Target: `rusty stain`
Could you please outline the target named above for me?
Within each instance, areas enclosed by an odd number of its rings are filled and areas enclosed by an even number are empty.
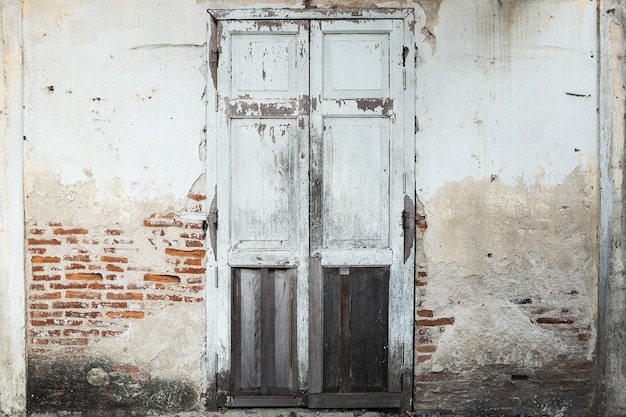
[[[429,44],[433,55],[436,53],[437,43],[436,37],[434,33],[434,29],[437,25],[439,21],[439,15],[438,15],[441,4],[443,0],[415,0],[422,9],[426,16],[426,20],[421,30],[422,35],[424,35],[424,41]]]
[[[385,116],[389,116],[393,109],[393,99],[357,99],[356,101],[358,109],[362,111],[375,111],[379,106],[382,110],[382,114]]]

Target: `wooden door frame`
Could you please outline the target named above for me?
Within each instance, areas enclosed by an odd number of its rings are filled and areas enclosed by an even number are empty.
[[[206,185],[207,195],[213,202],[211,209],[207,207],[208,223],[214,222],[217,217],[216,209],[218,176],[217,129],[218,124],[217,101],[217,59],[219,51],[218,22],[228,20],[352,20],[398,19],[403,20],[405,52],[405,91],[404,144],[405,154],[404,193],[414,202],[415,188],[414,167],[415,163],[414,54],[414,10],[409,8],[382,9],[209,9],[207,15],[207,93],[205,97],[207,113],[207,124],[205,144],[206,154]],[[230,347],[231,282],[219,282],[223,272],[218,271],[218,253],[217,235],[209,230],[210,243],[207,247],[206,336],[207,407],[213,409],[230,403],[229,393],[219,388],[230,385],[231,360]],[[401,395],[377,395],[375,407],[411,409],[412,399],[413,374],[414,284],[414,245],[405,261],[403,282],[389,290],[401,293],[406,300],[410,314],[405,312],[399,321],[394,319],[403,335]],[[315,406],[315,401],[310,403],[308,392],[321,392],[321,367],[309,367],[310,358],[322,354],[318,348],[309,343],[310,330],[305,337],[308,346],[305,350],[298,347],[298,372],[300,392],[296,398],[286,398],[266,404],[270,406]],[[315,329],[321,329],[321,314],[310,314],[312,308],[321,305],[321,292],[309,290],[321,282],[310,277],[321,276],[322,263],[312,256],[309,260],[309,280],[306,284],[306,298],[298,302],[305,304],[309,316],[306,323],[297,323]],[[363,407],[363,403],[371,394],[354,394],[337,400],[337,407]],[[325,407],[331,406],[334,400],[319,396]],[[262,406],[258,401],[248,404],[241,402],[238,406]]]

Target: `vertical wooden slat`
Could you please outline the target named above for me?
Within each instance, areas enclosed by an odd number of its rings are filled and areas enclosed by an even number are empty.
[[[294,269],[276,269],[274,272],[274,291],[275,299],[274,306],[275,310],[274,325],[274,356],[273,360],[274,376],[270,386],[282,388],[292,388],[293,384],[292,353],[294,346],[292,346],[292,333],[291,322],[293,321],[292,300],[293,302],[291,279]]]
[[[324,385],[322,376],[323,352],[322,297],[322,275],[321,258],[317,257],[313,257],[309,259],[309,355],[309,393],[315,394],[321,393]]]
[[[382,392],[387,390],[388,370],[388,286],[389,268],[351,268],[350,287],[351,301],[350,334],[351,346],[350,350],[352,386],[353,391],[369,392],[374,391]]]
[[[240,293],[240,306],[241,310],[240,323],[241,362],[240,383],[240,388],[258,388],[261,384],[261,334],[262,330],[261,325],[261,299],[260,295],[261,285],[261,275],[260,270],[242,268],[240,272],[241,276]]]
[[[232,364],[231,373],[232,377],[231,382],[233,386],[229,389],[236,390],[241,388],[240,378],[241,370],[241,294],[241,270],[235,267],[232,271],[232,282],[231,323],[231,327],[232,335],[231,339],[232,347]]]
[[[337,268],[324,268],[323,273],[323,357],[322,361],[323,367],[323,386],[324,392],[337,392],[341,390],[342,370],[342,340],[341,336],[342,332],[341,321],[342,316],[341,305],[341,283]]]
[[[350,276],[346,274],[341,274],[340,277],[341,292],[340,301],[341,316],[340,320],[341,332],[341,392],[351,392],[352,388],[351,367],[351,351],[350,310],[351,304],[350,295]]]
[[[261,326],[261,353],[260,357],[261,367],[261,394],[266,396],[269,392],[269,386],[274,385],[275,345],[275,333],[274,328],[275,306],[274,284],[272,279],[274,275],[273,271],[271,272],[266,268],[262,268],[260,271],[261,289],[260,293],[261,297],[261,314],[260,318]]]

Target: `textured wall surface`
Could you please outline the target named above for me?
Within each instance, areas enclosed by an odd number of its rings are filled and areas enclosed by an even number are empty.
[[[599,229],[622,216],[606,212],[600,224],[600,168],[609,156],[599,154],[600,133],[597,110],[617,115],[611,126],[613,168],[619,165],[623,107],[598,104],[598,12],[603,23],[604,68],[621,60],[623,41],[621,2],[484,0],[473,2],[454,0],[304,2],[138,1],[24,0],[21,12],[2,6],[3,19],[10,15],[12,25],[3,25],[3,75],[23,71],[13,85],[23,86],[23,110],[18,124],[3,128],[23,155],[24,230],[2,230],[3,241],[12,242],[24,231],[25,279],[19,285],[2,275],[1,288],[26,294],[26,303],[15,297],[12,308],[1,298],[0,324],[9,323],[26,305],[29,407],[33,410],[93,409],[177,411],[202,408],[207,385],[214,383],[204,370],[213,353],[204,351],[209,317],[219,306],[206,304],[205,255],[209,250],[201,216],[206,210],[205,160],[207,149],[205,102],[208,92],[206,68],[206,9],[225,7],[414,7],[416,19],[416,182],[418,209],[415,321],[415,408],[462,414],[511,413],[558,416],[595,416],[598,326]],[[24,383],[24,354],[19,352],[21,324],[10,325],[14,345],[3,345],[1,358],[16,374],[0,376],[0,388]],[[616,370],[607,382],[612,415],[620,415],[618,386],[624,375]],[[24,395],[8,396],[0,389],[1,410],[20,410]],[[621,63],[601,78],[622,94]],[[21,41],[23,62],[14,67],[5,45],[18,49]],[[2,159],[0,168],[20,178],[21,167]],[[621,269],[614,251],[608,276]],[[616,354],[603,369],[616,369],[620,363]],[[604,346],[619,350],[621,341],[613,337]],[[619,297],[612,300],[612,312],[624,304]],[[610,331],[621,332],[622,323],[615,319]],[[602,248],[613,248],[604,230]],[[24,40],[11,42],[11,34],[22,32]],[[14,252],[1,247],[3,262]],[[605,101],[614,95],[603,83]],[[618,204],[616,187],[611,204]]]

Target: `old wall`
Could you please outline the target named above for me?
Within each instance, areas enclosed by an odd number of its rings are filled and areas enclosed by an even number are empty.
[[[204,373],[205,320],[204,289],[204,233],[201,215],[204,202],[204,115],[206,9],[193,2],[97,2],[36,0],[23,2],[24,61],[24,176],[27,291],[28,397],[30,410],[63,409],[151,409],[162,411],[200,408],[206,381]]]
[[[497,1],[463,2],[424,2],[423,41],[418,43],[417,84],[417,111],[420,131],[417,135],[417,195],[424,205],[427,227],[423,233],[424,256],[418,263],[415,406],[419,409],[445,409],[461,413],[524,412],[534,415],[593,415],[597,327],[598,180],[596,3],[589,1]]]
[[[517,412],[554,415],[593,415],[596,362],[599,184],[596,2],[584,0],[534,1],[492,0],[421,0],[410,2],[281,2],[133,1],[25,0],[23,6],[23,126],[7,127],[11,138],[22,137],[24,171],[28,370],[28,397],[30,410],[114,408],[171,411],[201,408],[208,380],[205,374],[205,322],[216,306],[205,305],[205,235],[200,214],[206,207],[204,130],[206,8],[210,7],[414,7],[416,12],[417,82],[416,184],[419,207],[417,270],[415,408],[468,414]],[[4,274],[20,277],[20,249],[3,249],[3,258],[15,264],[3,266],[1,294],[18,294],[1,303],[2,324],[20,317],[20,281]],[[24,381],[19,318],[2,353],[15,372],[0,376],[3,387]],[[25,396],[0,391],[2,410],[19,410]],[[20,178],[21,158],[10,158],[0,165],[14,179]],[[19,207],[1,225],[16,228]],[[21,229],[1,234],[15,245]],[[15,16],[10,34],[21,32]],[[2,185],[21,188],[21,182],[5,181]]]
[[[0,114],[0,370],[0,415],[23,415],[25,402],[25,364],[23,238],[22,169],[22,92],[21,23],[21,1],[5,1],[0,3]]]

